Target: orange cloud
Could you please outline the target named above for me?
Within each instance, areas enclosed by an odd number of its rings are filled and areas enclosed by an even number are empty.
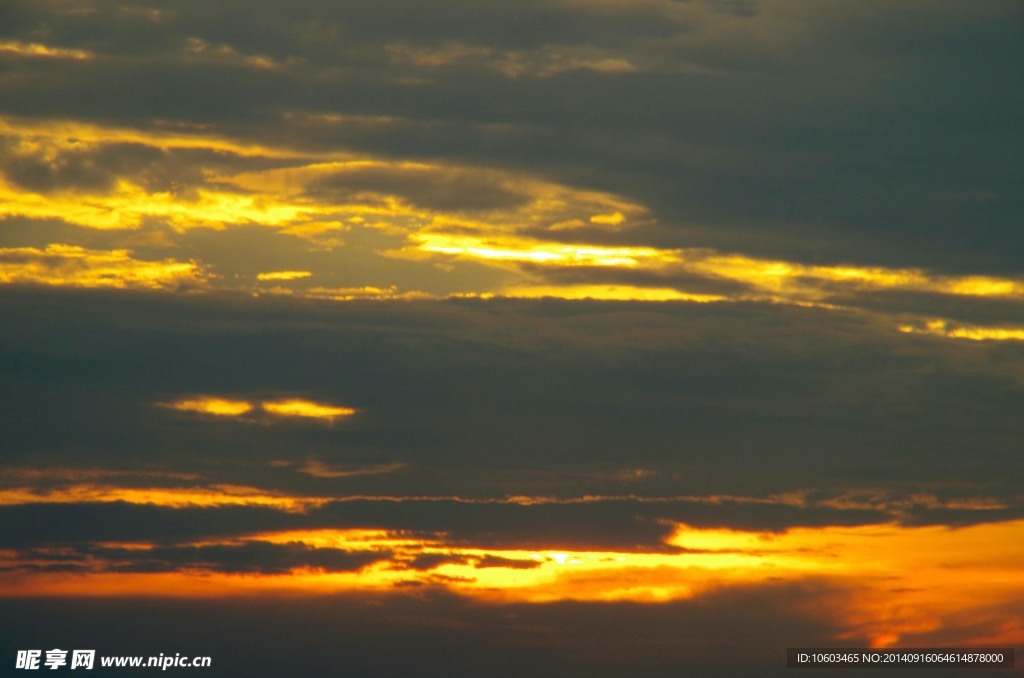
[[[690,599],[713,591],[774,585],[778,582],[823,581],[834,583],[820,599],[793,602],[840,629],[837,641],[867,641],[879,648],[919,637],[942,637],[946,643],[967,645],[988,639],[1005,644],[1024,643],[1024,613],[1010,603],[1021,600],[1024,578],[1018,547],[1024,535],[1024,520],[961,527],[904,527],[894,523],[856,527],[794,528],[781,533],[718,529],[700,529],[680,524],[668,541],[680,550],[656,553],[577,550],[567,543],[566,548],[536,551],[449,543],[444,534],[427,536],[368,529],[323,529],[260,533],[238,539],[202,542],[192,546],[239,545],[254,542],[382,554],[382,558],[355,571],[329,572],[299,566],[285,574],[234,576],[202,571],[147,575],[24,573],[0,575],[0,595],[136,594],[204,596],[243,593],[385,592],[413,584],[448,587],[452,592],[490,602],[628,601],[643,603]],[[221,494],[272,501],[285,498],[260,496],[247,487]],[[985,625],[962,624],[964,619],[985,619]],[[16,551],[4,557],[16,565]]]

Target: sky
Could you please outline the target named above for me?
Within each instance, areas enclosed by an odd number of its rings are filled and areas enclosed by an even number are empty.
[[[0,604],[1,672],[12,672],[18,649],[96,649],[99,655],[211,655],[210,675],[786,675],[786,647],[1024,647],[1024,135],[1021,128],[1024,7],[1016,0],[530,0],[162,1],[120,0],[0,0]]]

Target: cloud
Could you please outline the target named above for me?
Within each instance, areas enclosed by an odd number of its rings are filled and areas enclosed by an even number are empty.
[[[204,486],[126,486],[109,483],[84,483],[78,482],[43,488],[38,485],[9,487],[0,490],[0,505],[55,504],[72,505],[90,503],[119,503],[177,508],[231,506],[268,506],[286,511],[301,512],[311,507],[330,502],[328,497],[315,497],[288,496],[280,492],[262,490],[258,488],[224,484]],[[132,475],[131,473],[112,471],[107,476]]]
[[[301,472],[319,478],[338,478],[362,475],[371,475],[391,473],[405,468],[409,465],[401,462],[393,462],[382,464],[358,465],[330,465],[311,458],[298,468]]]
[[[197,262],[166,259],[153,261],[136,259],[129,250],[94,250],[72,245],[50,244],[44,249],[27,247],[17,248],[0,248],[0,284],[26,284],[93,288],[154,289],[177,291],[196,291],[208,287],[208,273]]]
[[[134,549],[100,548],[88,549],[85,554],[99,561],[96,571],[154,573],[152,572],[201,571],[240,574],[286,574],[297,568],[308,568],[326,573],[356,571],[372,563],[387,557],[388,553],[377,551],[365,552],[312,548],[299,544],[271,544],[263,542],[248,542],[243,544],[226,545],[156,547],[144,550]]]
[[[1003,327],[989,327],[959,324],[952,326],[943,319],[936,319],[925,322],[923,327],[912,325],[901,325],[899,328],[901,332],[925,334],[951,338],[967,339],[977,341],[1024,341],[1024,327],[1019,326]]]
[[[0,7],[0,409],[5,590],[43,594],[191,593],[192,597],[350,590],[351,610],[280,603],[275,612],[308,624],[309,609],[362,641],[338,653],[337,633],[287,631],[327,661],[328,673],[421,673],[424,665],[466,674],[677,672],[680,665],[703,675],[784,674],[775,650],[798,643],[1016,642],[1023,367],[1019,3],[526,0],[508,5],[444,0],[280,4],[258,0],[152,7],[134,0],[18,1]],[[238,618],[195,600],[170,626],[201,648],[221,636],[199,625]],[[289,672],[275,659],[209,650],[241,674]],[[566,599],[631,598],[632,604],[569,604]],[[44,647],[23,621],[20,647]]]
[[[257,278],[261,281],[286,281],[300,279],[312,276],[312,273],[308,271],[272,271],[258,274]]]
[[[166,403],[161,403],[160,406],[183,412],[193,412],[215,416],[238,417],[246,414],[253,410],[254,404],[247,401],[213,397],[202,397],[191,399],[187,399]]]
[[[45,247],[84,247],[92,242],[129,243],[143,247],[200,247],[208,261],[194,261],[195,266],[224,270],[226,275],[206,278],[215,286],[338,300],[440,297],[455,291],[462,295],[692,301],[749,301],[820,305],[827,308],[875,307],[883,293],[892,312],[914,313],[928,295],[945,300],[948,312],[960,308],[951,299],[1006,300],[1014,313],[1024,293],[1018,277],[980,274],[951,275],[920,268],[807,263],[698,248],[646,245],[654,235],[664,241],[665,228],[653,219],[651,209],[621,196],[537,180],[523,173],[456,165],[351,157],[351,153],[289,150],[181,130],[135,130],[78,123],[4,120],[5,143],[1,165],[8,180],[9,218],[52,219],[105,231],[146,230],[134,235],[103,238],[65,231],[83,244],[45,243]],[[278,229],[263,264],[241,261],[227,234],[189,237],[189,230],[235,231],[245,224]],[[331,285],[339,259],[348,263],[363,255],[371,257],[378,272],[387,269],[416,286],[403,288],[396,284]],[[295,269],[269,272],[258,268],[281,261],[282,238],[310,241],[315,248],[290,246]],[[439,287],[437,269],[461,272],[468,286],[453,289],[450,275]],[[254,232],[240,232],[241,240],[256,251]],[[287,281],[288,287],[259,287],[258,282]],[[1012,328],[985,336],[1014,336]],[[19,282],[41,282],[25,272]],[[945,336],[966,338],[966,332],[949,332]],[[485,269],[494,269],[496,276],[481,276]],[[342,248],[329,259],[321,254]]]
[[[147,449],[147,462],[177,472],[204,473],[211,483],[272,487],[307,497],[329,492],[328,480],[297,471],[311,458],[333,468],[368,468],[400,462],[414,465],[416,473],[369,474],[336,478],[346,491],[379,495],[642,495],[761,494],[840,487],[921,488],[928,484],[969,483],[965,494],[1016,497],[1012,439],[1024,376],[1014,342],[960,342],[896,331],[886,319],[857,313],[757,304],[651,304],[494,299],[392,304],[305,302],[284,298],[204,297],[8,289],[0,297],[9,324],[3,337],[5,401],[12,404],[0,413],[13,465],[81,465],[81,453],[115,468],[138,467],[138,449]],[[266,418],[256,404],[292,398],[360,412],[328,426],[304,426],[320,419],[281,417],[279,426],[234,425],[222,418],[153,407],[203,396],[253,404],[247,417]],[[36,339],[54,317],[68,330],[41,348]],[[619,470],[639,467],[655,472],[624,489]],[[63,366],[56,373],[41,369],[41,355]],[[993,482],[990,468],[1006,464],[1010,471]],[[92,346],[89,361],[73,358]]]
[[[43,58],[85,60],[95,58],[92,54],[83,50],[51,47],[40,43],[27,43],[15,41],[2,41],[0,45],[0,52],[23,58]]]
[[[338,418],[350,417],[357,412],[352,408],[318,403],[295,398],[272,401],[263,401],[260,406],[273,417],[292,417],[323,420],[332,424]]]
[[[304,419],[319,420],[332,425],[336,420],[353,416],[357,412],[354,408],[316,402],[299,398],[290,398],[255,401],[242,400],[213,396],[197,396],[166,402],[157,403],[159,407],[187,413],[238,419],[244,421],[272,421],[284,419]]]

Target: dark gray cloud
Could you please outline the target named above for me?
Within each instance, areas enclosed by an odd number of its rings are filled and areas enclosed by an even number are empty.
[[[41,504],[0,507],[7,515],[2,535],[4,543],[12,548],[66,544],[88,544],[92,542],[141,542],[172,543],[195,541],[202,538],[231,538],[254,529],[280,530],[295,527],[299,521],[295,516],[268,509],[249,507],[226,507],[214,510],[187,508],[177,509],[115,502],[103,504]]]
[[[1024,61],[1020,5],[1001,1],[982,4],[939,2],[898,9],[884,3],[649,3],[615,7],[599,3],[520,3],[513,15],[504,7],[457,2],[423,8],[411,3],[302,3],[285,11],[269,3],[186,4],[168,8],[93,2],[90,11],[71,13],[57,3],[17,4],[6,34],[10,40],[93,51],[102,56],[91,61],[6,55],[10,74],[3,84],[5,113],[138,124],[158,120],[210,124],[224,133],[324,150],[354,150],[403,158],[464,159],[481,166],[518,168],[576,185],[621,193],[652,208],[662,228],[644,237],[678,246],[708,246],[806,261],[930,266],[944,271],[1014,273],[1020,271],[1017,222],[1021,202],[1016,120],[1021,95],[1009,84]],[[342,116],[327,124],[302,122],[306,113]]]
[[[189,571],[235,574],[286,574],[297,568],[310,568],[325,572],[354,572],[371,563],[387,559],[391,554],[385,551],[352,551],[341,549],[311,547],[301,544],[276,544],[264,542],[249,542],[241,544],[190,546],[160,546],[145,550],[110,547],[80,546],[69,552],[54,554],[44,551],[25,550],[18,555],[24,562],[8,569],[31,572],[154,573]],[[37,564],[39,560],[48,562]]]
[[[1014,498],[1020,478],[1014,461],[1020,432],[1021,356],[1019,344],[954,341],[899,333],[868,315],[744,304],[625,304],[556,302],[298,303],[288,300],[6,290],[0,300],[8,323],[0,337],[5,407],[0,413],[10,466],[101,466],[200,473],[206,481],[254,485],[303,494],[555,494],[763,494],[804,489],[956,483]],[[293,421],[271,424],[192,416],[156,406],[191,394],[258,400],[297,397],[358,408],[357,416],[329,425]],[[309,458],[336,465],[406,464],[415,471],[320,479],[300,471]],[[619,471],[648,470],[633,480]]]
[[[0,547],[15,549],[118,542],[139,542],[172,545],[208,540],[227,540],[286,530],[350,529],[378,529],[401,535],[414,535],[454,547],[527,550],[564,549],[645,553],[682,553],[686,550],[665,543],[677,522],[699,529],[727,529],[757,532],[782,532],[791,528],[871,525],[898,521],[911,526],[934,525],[963,526],[1020,519],[1024,514],[1020,505],[967,509],[960,497],[960,508],[945,508],[940,500],[916,503],[898,495],[887,502],[840,508],[815,503],[804,507],[736,499],[711,502],[678,500],[650,501],[618,499],[562,504],[481,503],[464,500],[385,500],[359,499],[336,502],[301,513],[253,506],[191,507],[175,508],[119,502],[103,503],[36,504],[0,507],[6,525],[0,533]],[[333,552],[267,548],[278,561],[325,567]],[[448,554],[425,554],[405,563],[410,569],[430,569],[443,562],[467,562],[465,557]],[[198,561],[206,551],[189,546],[174,546],[176,557]],[[174,554],[157,551],[135,554],[143,560],[172,564]],[[222,556],[233,554],[262,563],[254,551],[225,546]],[[476,563],[480,567],[504,566],[501,559]]]

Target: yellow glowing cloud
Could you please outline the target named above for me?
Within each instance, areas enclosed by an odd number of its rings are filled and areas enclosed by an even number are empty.
[[[85,201],[78,192],[58,192],[45,195],[23,191],[13,186],[0,183],[0,216],[18,216],[41,219],[58,218],[80,226],[101,230],[139,228],[147,218],[159,218],[177,230],[201,227],[220,229],[228,224],[248,223],[272,226],[282,226],[311,218],[316,211],[299,205],[281,203],[267,198],[222,190],[198,189],[193,198],[184,198],[169,192],[150,192],[122,178],[108,193],[89,195]]]
[[[919,269],[841,266],[813,266],[789,261],[761,259],[700,249],[667,249],[625,246],[615,247],[536,240],[514,234],[479,228],[475,234],[436,221],[431,230],[410,234],[408,247],[400,254],[410,257],[416,252],[422,255],[471,260],[496,267],[518,269],[525,264],[543,269],[588,266],[617,267],[646,270],[663,275],[668,279],[675,275],[741,283],[745,288],[725,294],[692,294],[677,288],[648,289],[624,285],[602,287],[573,284],[516,285],[497,293],[510,296],[554,296],[566,298],[714,301],[767,301],[828,306],[824,301],[838,292],[893,290],[961,296],[994,297],[1024,300],[1024,282],[1016,279],[979,276],[945,276],[931,274]],[[592,223],[620,224],[620,211],[610,215],[597,215],[590,218]],[[554,230],[577,228],[582,224],[578,221],[555,225]]]
[[[858,290],[901,290],[963,296],[989,296],[1024,299],[1024,282],[1019,280],[978,276],[944,276],[931,274],[919,269],[891,269],[876,267],[827,266],[810,266],[793,262],[766,260],[736,255],[721,255],[698,251],[684,251],[685,268],[690,271],[744,282],[766,291],[780,294],[784,297],[808,300],[820,299],[830,293],[827,284]]]
[[[252,402],[241,400],[237,400],[215,397],[198,397],[159,404],[163,407],[185,412],[192,412],[209,415],[227,417],[239,417],[249,413],[255,408]]]
[[[700,294],[689,293],[671,288],[642,287],[623,285],[582,285],[560,286],[529,286],[523,285],[507,287],[498,294],[505,297],[524,298],[541,298],[550,297],[566,299],[587,299],[624,301],[628,300],[641,301],[683,301],[697,303],[708,303],[728,300],[728,298],[720,295]]]
[[[63,161],[113,144],[136,143],[163,150],[204,149],[243,158],[262,157],[288,160],[290,167],[253,171],[228,172],[199,167],[205,182],[181,193],[149,190],[133,176],[118,176],[112,186],[100,190],[66,186],[63,190],[32,191],[0,181],[0,216],[58,218],[80,226],[99,229],[138,228],[148,220],[157,219],[181,231],[198,227],[221,229],[234,224],[259,224],[302,236],[321,246],[336,247],[337,237],[325,238],[324,230],[336,230],[339,219],[389,233],[413,234],[428,224],[442,230],[449,228],[487,233],[517,230],[508,225],[545,229],[599,212],[594,218],[608,227],[643,213],[643,208],[611,195],[578,190],[496,170],[372,159],[289,151],[200,134],[163,129],[137,130],[100,127],[61,121],[40,123],[9,118],[0,120],[0,134],[15,140],[12,153],[55,168]],[[473,219],[466,217],[458,199],[461,191],[472,206]],[[438,186],[451,193],[439,201],[433,198]],[[495,203],[477,199],[482,191],[495,195]]]
[[[188,129],[151,128],[148,131],[96,126],[66,121],[32,121],[0,117],[0,133],[12,141],[9,153],[56,168],[64,159],[115,144],[142,144],[156,149],[206,149],[234,158],[237,170],[196,167],[205,179],[183,193],[149,190],[133,175],[113,178],[106,190],[80,188],[34,192],[0,179],[0,217],[58,218],[73,224],[97,229],[133,229],[159,222],[181,232],[198,227],[225,229],[238,224],[257,224],[304,238],[318,248],[331,249],[342,245],[339,233],[351,230],[355,239],[373,230],[373,243],[386,242],[374,253],[408,261],[432,262],[447,269],[469,262],[503,270],[503,281],[485,289],[464,289],[463,296],[553,296],[574,299],[778,302],[834,308],[836,303],[855,304],[853,295],[881,290],[1024,301],[1024,279],[977,275],[947,276],[916,268],[805,264],[705,249],[612,245],[534,237],[584,229],[589,225],[624,233],[628,227],[652,222],[644,207],[615,195],[554,184],[511,172],[442,164],[385,160],[336,153],[315,153],[244,143],[210,133],[199,125]],[[86,282],[68,284],[169,287],[168,279],[202,278],[196,264],[169,260],[149,262],[149,274],[135,264],[136,273],[100,272],[92,276],[78,276]],[[545,272],[567,268],[631,269],[665,281],[651,288],[631,284],[591,284],[577,277],[570,284],[545,279]],[[428,291],[399,291],[395,286],[318,287],[301,291],[302,296],[327,299],[416,299],[434,296]],[[946,327],[942,335],[970,339],[1020,340],[1021,328]],[[700,278],[726,283],[727,292],[693,293],[670,281]],[[10,281],[38,281],[49,276],[23,265],[16,274],[0,263],[0,274]],[[259,282],[298,280],[314,271],[270,271],[259,274]],[[205,57],[243,58],[241,55],[221,54],[220,47],[195,42],[190,49]],[[252,171],[244,158],[274,159],[277,167]],[[259,294],[300,294],[286,285],[256,290]],[[391,119],[360,119],[359,124],[393,124]],[[46,51],[8,42],[6,50]],[[327,116],[319,122],[350,124],[352,120]],[[114,250],[107,257],[128,257],[128,250]],[[850,294],[849,302],[833,300]]]
[[[207,149],[245,157],[266,157],[286,159],[324,157],[309,153],[299,153],[286,149],[264,145],[242,142],[210,133],[207,126],[197,125],[186,127],[162,127],[158,125],[146,130],[89,124],[80,121],[52,119],[42,120],[0,116],[0,134],[19,139],[22,145],[38,146],[51,151],[71,143],[75,146],[99,146],[107,144],[142,144],[166,150],[173,149]]]
[[[594,215],[590,217],[590,222],[603,225],[613,225],[613,226],[621,224],[625,219],[624,215],[620,212],[617,211],[611,214],[604,214]]]
[[[357,411],[353,408],[322,404],[300,399],[286,399],[275,401],[264,401],[260,404],[263,410],[274,416],[281,417],[291,417],[321,419],[331,422],[338,418],[352,416]]]
[[[596,266],[635,267],[645,264],[660,266],[679,260],[677,252],[646,247],[610,247],[572,244],[544,243],[511,237],[485,237],[436,233],[417,233],[411,237],[420,251],[486,260],[520,262],[562,266]]]
[[[272,194],[262,195],[235,188],[203,168],[198,168],[206,174],[209,183],[185,194],[145,189],[134,176],[118,176],[111,187],[104,189],[69,188],[36,193],[0,179],[0,216],[18,216],[41,219],[56,218],[81,226],[98,229],[138,228],[148,219],[161,219],[180,231],[196,227],[223,228],[226,224],[249,223],[281,227],[309,221],[320,213],[310,206],[279,200]],[[203,149],[240,157],[289,158],[298,162],[308,162],[312,157],[263,146],[235,142],[229,139],[157,129],[146,131],[104,127],[65,121],[34,122],[0,117],[0,134],[15,141],[11,153],[53,167],[60,164],[62,158],[97,150],[113,144],[139,144],[166,151],[177,149]]]
[[[183,287],[197,288],[207,286],[206,276],[197,263],[167,259],[155,261],[146,261],[133,258],[130,249],[98,250],[63,244],[50,244],[44,249],[27,247],[19,248],[0,248],[0,283],[33,284],[60,286],[151,289],[179,289]]]
[[[47,46],[39,43],[29,43],[14,41],[0,41],[0,53],[6,53],[24,57],[48,58],[78,60],[89,60],[95,58],[94,54],[82,50]]]
[[[219,182],[229,184],[245,191],[274,196],[278,200],[298,201],[310,208],[314,202],[326,215],[349,215],[349,221],[361,220],[362,226],[397,234],[416,234],[428,225],[432,231],[442,235],[449,231],[489,234],[513,232],[521,228],[549,229],[574,221],[595,210],[612,210],[612,215],[637,217],[645,212],[640,206],[608,194],[574,189],[495,170],[413,162],[384,161],[364,158],[307,163],[285,168],[247,172],[216,178]],[[496,204],[477,203],[481,189],[500,197]],[[451,194],[439,203],[430,197],[439,187]],[[460,192],[465,194],[466,208],[458,198]]]
[[[286,281],[300,279],[310,277],[313,275],[311,271],[276,271],[272,272],[259,273],[257,279],[261,281]]]
[[[953,324],[941,319],[926,321],[923,326],[905,325],[900,325],[898,329],[902,332],[907,333],[927,334],[944,337],[977,341],[1024,341],[1024,326],[1010,327],[980,326],[975,325]]]
[[[411,537],[381,529],[356,529],[345,529],[289,530],[285,531],[262,533],[248,538],[248,541],[257,541],[278,544],[300,543],[315,548],[331,548],[353,550],[389,550],[418,552],[425,548],[445,548],[442,541]],[[221,541],[207,543],[226,543]]]
[[[218,417],[246,419],[252,421],[251,415],[261,414],[276,418],[295,418],[316,419],[331,422],[339,418],[352,416],[357,412],[354,408],[325,404],[297,398],[274,400],[253,401],[210,396],[196,396],[158,404],[161,407],[178,411]]]
[[[434,298],[433,295],[418,290],[400,291],[397,286],[393,285],[386,288],[372,286],[333,288],[315,287],[304,290],[303,296],[316,299],[326,299],[338,301],[365,300],[405,300],[428,299]]]

